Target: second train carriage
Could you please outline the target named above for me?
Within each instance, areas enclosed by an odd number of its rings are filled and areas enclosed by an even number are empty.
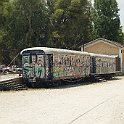
[[[113,56],[107,55],[98,54],[90,53],[91,57],[91,70],[90,75],[92,76],[96,76],[103,77],[107,79],[112,78],[112,76],[114,76],[116,72],[116,57],[118,56],[111,55]]]
[[[72,79],[84,77],[86,77],[90,75],[90,70],[91,56],[89,53],[85,52],[76,51],[72,50],[61,49],[42,47],[36,47],[32,48],[28,48],[21,51],[22,58],[23,72],[23,78],[32,86],[36,84],[37,86],[37,82],[42,83],[50,84],[50,83],[54,82],[54,84],[61,80]]]

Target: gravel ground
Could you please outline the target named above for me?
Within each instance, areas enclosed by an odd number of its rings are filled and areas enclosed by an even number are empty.
[[[0,124],[124,124],[124,77],[121,76],[114,80],[101,82],[87,85],[70,86],[50,89],[32,89],[20,91],[6,91],[8,92],[2,91],[0,93]]]

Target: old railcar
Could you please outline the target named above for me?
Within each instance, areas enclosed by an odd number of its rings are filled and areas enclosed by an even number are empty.
[[[91,76],[100,77],[104,77],[105,79],[109,79],[113,77],[115,75],[116,71],[116,58],[117,56],[104,55],[98,54],[90,53],[91,57]]]
[[[22,55],[23,74],[23,78],[27,83],[33,87],[43,83],[43,84],[48,85],[57,85],[59,84],[61,80],[67,80],[80,78],[89,76],[90,74],[90,54],[86,52],[77,51],[71,50],[61,49],[42,47],[35,47],[33,48],[29,48],[22,50],[20,54]]]

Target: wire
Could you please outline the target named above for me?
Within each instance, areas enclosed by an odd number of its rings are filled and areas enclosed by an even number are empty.
[[[18,57],[20,53],[18,53],[13,59],[7,66],[8,67],[12,64],[14,60]],[[5,71],[4,69],[1,74],[2,75]]]
[[[9,67],[12,63],[19,55],[19,52],[10,63],[7,67]]]

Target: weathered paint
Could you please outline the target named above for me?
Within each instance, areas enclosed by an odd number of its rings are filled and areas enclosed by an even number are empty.
[[[93,55],[94,61],[94,66],[93,64],[94,69],[93,73],[100,74],[106,74],[109,73],[107,74],[111,73],[115,73],[116,69],[116,67],[115,58],[110,58],[97,56],[94,57]]]
[[[24,60],[23,65],[24,70],[23,72],[23,76],[25,76],[28,78],[42,78],[50,80],[66,79],[71,78],[77,78],[82,77],[89,76],[91,72],[90,71],[92,65],[91,60],[91,56],[93,56],[96,58],[95,63],[96,68],[95,73],[100,74],[109,73],[113,73],[115,72],[114,68],[115,64],[114,61],[114,57],[113,57],[106,55],[101,55],[89,53],[81,52],[77,51],[57,49],[51,48],[42,48],[44,49],[43,51],[41,47],[40,48],[40,49],[37,48],[32,48],[24,50],[20,53],[26,52],[24,53],[28,52],[30,53],[25,55],[28,55],[26,56],[23,56],[23,62]],[[34,55],[34,51],[36,52],[36,50],[38,50],[38,54],[36,53]],[[42,53],[40,50],[41,48]],[[40,55],[39,55],[40,53],[42,54]],[[32,52],[33,54],[31,54]]]
[[[44,78],[45,74],[44,64],[43,55],[38,55],[36,60],[36,56],[33,55],[32,57],[31,55],[32,63],[30,63],[30,56],[23,56],[22,59],[23,63],[22,61],[23,65],[23,77],[30,77],[28,78],[32,77],[35,77]]]
[[[88,76],[90,72],[90,56],[86,55],[77,55],[79,56],[75,55],[65,54],[66,55],[62,54],[54,54],[53,57],[53,77],[56,78],[63,78],[72,77],[72,78],[76,77],[74,78],[78,77],[82,77],[87,75]]]

